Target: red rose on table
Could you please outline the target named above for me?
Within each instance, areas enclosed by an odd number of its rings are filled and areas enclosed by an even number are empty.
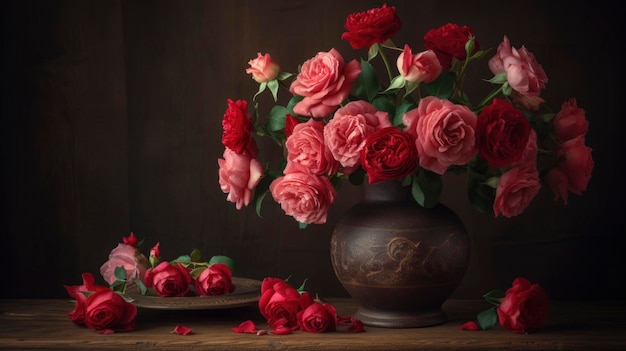
[[[365,138],[365,144],[361,153],[361,163],[363,168],[367,174],[369,183],[392,179],[398,179],[414,172],[418,166],[418,154],[414,137],[408,132],[401,131],[395,127],[385,127],[377,130]]]
[[[329,331],[335,331],[337,327],[337,318],[336,309],[331,305],[327,303],[315,302],[299,313],[298,314],[298,322],[300,330],[319,333]]]
[[[103,289],[90,294],[86,301],[85,312],[85,318],[84,323],[88,328],[107,332],[114,331],[129,331],[134,329],[136,324],[136,318],[137,310],[135,305],[126,301],[124,298],[117,293],[109,289]]]
[[[528,141],[531,130],[530,124],[521,110],[515,108],[510,102],[500,99],[494,99],[491,105],[486,106],[480,113],[477,120],[476,133],[476,142],[480,155],[487,161],[489,165],[495,168],[499,168],[520,160],[524,154]]]
[[[473,29],[467,26],[460,26],[456,24],[449,23],[438,28],[429,30],[424,37],[424,47],[429,50],[433,50],[436,54],[442,67],[445,69],[451,68],[451,64],[453,57],[459,60],[463,60],[467,57],[465,46],[470,37],[474,35]],[[475,40],[474,44],[475,48],[474,52],[479,51],[479,45]]]
[[[368,11],[350,14],[347,18],[344,27],[349,31],[343,33],[341,38],[349,41],[349,42],[354,49],[364,48],[369,49],[373,44],[382,43],[394,36],[401,28],[402,24],[393,6],[389,7],[385,4],[381,7],[368,10]]]
[[[220,263],[214,263],[204,270],[195,280],[195,286],[196,292],[200,295],[208,296],[228,294],[234,291],[235,287],[232,283],[232,271],[226,264]]]
[[[85,316],[85,310],[87,297],[85,293],[109,289],[106,287],[96,285],[94,276],[90,273],[82,273],[83,285],[64,286],[70,297],[74,298],[76,302],[74,310],[70,311],[68,315],[74,323],[80,324],[84,324]]]
[[[287,328],[290,330],[296,330],[299,328],[298,321],[298,313],[304,310],[305,308],[314,303],[313,299],[308,292],[301,293],[283,280],[278,278],[268,277],[263,280],[261,288],[261,296],[258,304],[261,313],[270,327],[275,329],[281,327]]]
[[[538,284],[532,284],[525,278],[518,277],[513,282],[512,287],[507,290],[505,296],[497,310],[499,322],[502,327],[519,333],[536,331],[544,326],[547,316],[549,308],[549,300],[547,292]]]
[[[173,265],[166,261],[162,262],[153,269],[151,268],[146,271],[144,280],[145,284],[148,288],[153,288],[157,295],[164,297],[185,296],[189,291],[192,280],[191,276],[187,269],[179,263]]]
[[[247,100],[239,100],[235,101],[228,99],[228,107],[224,114],[222,122],[223,131],[222,140],[223,145],[239,154],[245,153],[252,158],[256,158],[258,151],[255,141],[251,136],[252,123],[247,111],[248,105]]]

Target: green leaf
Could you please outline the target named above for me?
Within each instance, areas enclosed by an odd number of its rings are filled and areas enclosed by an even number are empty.
[[[287,109],[291,115],[296,116],[297,114],[293,111],[293,107],[298,103],[304,99],[304,97],[296,95],[294,95],[290,100],[287,105]]]
[[[475,210],[481,213],[492,213],[493,203],[495,196],[495,188],[489,185],[494,183],[488,181],[491,177],[488,173],[489,170],[487,162],[483,159],[479,157],[475,157],[469,164],[467,170],[467,191],[469,200]]]
[[[190,274],[194,280],[195,279],[202,273],[202,272],[208,268],[209,267],[203,266],[199,267],[197,267],[192,270],[191,270]]]
[[[378,43],[374,43],[368,50],[368,61],[370,61],[377,56],[380,50],[380,46]]]
[[[500,72],[496,74],[491,78],[487,80],[486,81],[490,83],[497,84],[502,84],[507,82],[507,77],[506,72]]]
[[[401,104],[395,109],[395,113],[392,120],[392,125],[394,126],[398,126],[402,124],[402,117],[409,111],[415,108],[416,106],[414,102],[407,100],[403,100]]]
[[[391,80],[389,87],[383,92],[388,92],[397,90],[403,88],[407,82],[406,82],[405,78],[402,75],[398,75]]]
[[[454,91],[454,87],[455,83],[454,74],[447,74],[441,73],[437,79],[432,82],[427,84],[426,88],[429,95],[435,96],[441,99],[449,99]]]
[[[502,300],[506,295],[504,291],[495,289],[483,295],[484,299],[490,303],[496,306],[500,306]]]
[[[125,282],[127,278],[127,273],[124,267],[122,266],[116,266],[114,270],[114,275],[116,279],[117,280]]]
[[[415,200],[422,206],[427,208],[431,208],[437,205],[443,188],[443,183],[441,175],[435,173],[424,169],[420,168],[415,176],[413,174],[412,190],[412,194]]]
[[[304,230],[308,227],[308,224],[304,223],[298,222],[299,229]]]
[[[374,99],[371,103],[375,106],[378,111],[388,112],[390,116],[394,116],[395,112],[395,104],[388,96],[384,95],[383,96],[379,96]]]
[[[267,85],[269,89],[272,94],[274,101],[277,102],[278,98],[277,93],[278,95],[278,89],[279,87],[278,80],[275,79],[268,82],[267,81]]]
[[[199,249],[196,248],[191,252],[190,257],[192,262],[199,262],[201,259],[201,253]]]
[[[289,78],[293,76],[293,74],[288,72],[280,72],[276,79],[281,81]]]
[[[270,111],[268,115],[268,120],[267,129],[271,131],[275,131],[284,130],[286,121],[286,116],[289,112],[288,109],[280,105],[275,105]]]
[[[230,268],[232,273],[234,273],[237,267],[236,262],[231,258],[227,256],[219,255],[217,255],[212,257],[208,263],[210,265],[217,263],[221,263],[226,265]]]
[[[176,259],[172,262],[179,262],[183,264],[184,265],[190,264],[191,262],[192,261],[190,256],[188,255],[181,255]]]
[[[257,198],[256,196],[255,207],[256,213],[259,218],[263,218],[261,214],[262,203],[265,197],[269,192],[269,190],[265,190],[267,191],[263,191]]]
[[[264,92],[267,87],[267,82],[263,82],[259,84],[259,88],[257,92],[253,97],[253,100],[256,100],[256,97],[262,93]]]
[[[472,35],[466,43],[465,42],[465,47],[466,57],[469,58],[471,57],[473,52],[475,48],[475,37],[473,36]]]
[[[404,98],[406,98],[408,96],[419,87],[420,83],[418,82],[412,82],[406,81],[405,86],[405,91]]]
[[[124,280],[115,280],[110,286],[111,289],[115,291],[122,291],[126,284],[126,281]]]
[[[371,102],[373,101],[380,90],[380,84],[377,78],[376,72],[371,64],[365,60],[361,60],[361,72],[357,78],[357,88],[355,92],[358,98]]]
[[[490,329],[497,323],[498,323],[498,318],[496,310],[496,307],[493,307],[481,312],[477,315],[477,321],[481,329],[485,330]]]
[[[147,288],[143,281],[139,280],[141,279],[136,278],[134,281],[138,287],[140,291],[141,294],[144,295],[146,294]]]
[[[307,282],[308,279],[305,279],[301,285],[297,288],[297,291],[301,294],[305,293],[306,291],[305,286]]]

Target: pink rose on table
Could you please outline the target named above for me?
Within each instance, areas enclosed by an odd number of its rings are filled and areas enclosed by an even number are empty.
[[[451,67],[452,59],[464,60],[467,56],[465,46],[470,37],[474,35],[473,29],[467,26],[460,26],[456,24],[449,23],[436,29],[432,29],[425,34],[424,39],[424,47],[429,50],[433,50],[437,56],[442,67],[447,70]],[[475,49],[473,53],[480,49],[479,43],[475,40],[474,45]]]
[[[575,99],[570,99],[562,104],[561,109],[556,115],[554,121],[555,130],[554,132],[556,137],[559,142],[564,142],[575,138],[579,136],[585,136],[588,130],[588,122],[585,116],[585,110],[578,107]]]
[[[153,288],[156,294],[162,297],[179,297],[184,296],[189,292],[192,281],[190,273],[183,265],[178,262],[177,261],[175,266],[166,261],[162,262],[153,269],[151,268],[146,271],[144,282],[147,288]]]
[[[298,313],[298,323],[300,330],[310,332],[320,333],[330,331],[335,331],[337,327],[337,318],[336,309],[330,304],[316,301]]]
[[[535,167],[513,167],[501,176],[499,183],[496,189],[496,194],[493,206],[495,217],[498,217],[500,214],[506,217],[510,217],[517,216],[525,210],[541,188],[538,171]]]
[[[324,122],[310,119],[305,123],[300,123],[295,126],[291,135],[287,140],[285,144],[288,153],[287,158],[287,162],[297,163],[302,165],[309,169],[312,174],[321,175],[327,175],[335,173],[339,167],[339,163],[334,159],[330,149],[326,145],[324,141]]]
[[[401,28],[401,19],[396,15],[395,7],[384,4],[379,8],[374,8],[367,11],[350,14],[346,19],[344,26],[348,31],[343,33],[341,38],[348,41],[354,49],[358,49],[363,48],[368,49],[373,45],[377,43],[383,43],[395,35]]]
[[[130,331],[134,329],[136,325],[136,318],[137,310],[135,305],[127,301],[117,293],[109,289],[102,289],[94,292],[87,297],[85,311],[85,318],[84,322],[87,327],[91,329],[103,331],[107,333],[111,331]]]
[[[254,80],[259,83],[267,82],[276,79],[276,78],[280,72],[280,67],[272,58],[269,54],[262,55],[259,51],[257,54],[257,58],[251,59],[248,63],[251,67],[246,69],[246,73],[251,74]]]
[[[100,268],[100,272],[104,279],[108,284],[112,284],[117,280],[114,273],[116,267],[122,267],[126,270],[127,280],[131,281],[134,279],[142,279],[148,265],[148,262],[145,256],[134,246],[128,245],[120,242],[109,254],[108,259]]]
[[[476,141],[479,153],[488,163],[492,167],[497,168],[505,166],[518,161],[523,157],[531,129],[530,123],[521,110],[517,109],[508,101],[501,99],[494,99],[491,105],[486,106],[479,114],[476,129]]]
[[[290,87],[290,93],[305,97],[293,107],[294,112],[300,115],[314,117],[325,117],[331,114],[346,98],[349,94],[352,88],[352,84],[361,72],[359,61],[353,60],[346,64],[342,56],[337,50],[333,48],[328,52],[320,52],[314,57],[306,61],[302,66],[300,72]]]
[[[397,67],[400,74],[404,77],[406,81],[413,82],[421,82],[430,83],[438,77],[442,71],[442,68],[434,51],[428,50],[413,55],[409,46],[405,44],[403,52],[397,57]]]
[[[228,107],[224,114],[222,122],[223,131],[222,138],[222,142],[225,147],[239,154],[246,154],[252,158],[257,157],[258,149],[254,140],[251,135],[252,123],[248,113],[248,104],[246,100],[237,100],[227,99]]]
[[[538,284],[532,284],[525,278],[518,277],[512,282],[512,287],[508,289],[500,305],[496,310],[500,325],[509,330],[520,333],[531,332],[541,329],[545,324],[549,309],[549,298],[547,292]]]
[[[361,165],[367,174],[369,183],[392,179],[399,179],[414,172],[418,166],[418,154],[414,138],[410,133],[402,131],[395,127],[386,127],[375,131],[366,138],[364,147],[361,153]]]
[[[346,174],[352,173],[360,164],[360,154],[365,142],[365,138],[379,128],[392,127],[388,112],[379,111],[371,104],[362,100],[358,100],[349,103],[336,111],[333,118],[328,122],[324,128],[324,141],[333,156],[343,167],[342,172]]]
[[[258,303],[260,312],[267,322],[270,327],[276,329],[282,327],[292,330],[296,330],[299,328],[298,321],[298,313],[304,310],[315,301],[308,292],[301,293],[283,280],[278,278],[268,277],[263,280],[261,288],[261,296]]]
[[[219,171],[219,183],[222,191],[228,194],[227,201],[235,203],[237,210],[248,205],[252,199],[255,187],[257,186],[263,174],[263,167],[258,160],[252,158],[245,154],[239,154],[228,148],[226,148],[223,155],[224,159],[218,159]]]
[[[594,162],[591,154],[593,149],[585,145],[585,140],[583,136],[579,136],[565,142],[558,147],[557,152],[558,159],[562,160],[556,167],[567,176],[567,184],[568,191],[580,196],[586,189],[591,177],[592,171],[594,167]]]
[[[419,156],[419,163],[421,167],[441,175],[445,173],[449,166],[467,164],[476,153],[475,136],[476,116],[467,106],[454,104],[449,101],[429,96],[423,98],[416,109],[408,111],[403,117],[403,124],[407,126],[405,130],[416,137],[415,143],[417,147]]]
[[[488,64],[491,71],[494,75],[505,71],[507,77],[507,81],[513,90],[521,95],[522,99],[516,100],[528,108],[534,110],[544,101],[540,96],[541,90],[544,89],[548,79],[542,67],[536,60],[533,54],[523,46],[519,50],[512,47],[507,36],[504,36],[503,42],[498,47],[496,55],[489,60]]]
[[[225,264],[219,263],[215,263],[206,268],[196,279],[194,283],[196,291],[199,295],[208,296],[223,295],[234,291],[235,287],[232,283],[232,270]]]
[[[336,191],[329,179],[325,176],[319,176],[310,173],[307,168],[301,165],[289,162],[285,170],[285,175],[276,179],[270,184],[269,189],[275,201],[280,204],[284,212],[288,215],[294,217],[298,222],[308,224],[312,223],[321,224],[326,222],[328,209],[335,200],[336,196]]]

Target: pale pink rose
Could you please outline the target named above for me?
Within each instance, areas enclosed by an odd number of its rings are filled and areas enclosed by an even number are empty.
[[[554,120],[555,132],[554,131],[556,137],[559,142],[563,142],[581,136],[585,136],[588,130],[588,122],[585,116],[585,110],[578,107],[575,99],[570,99],[562,104],[561,109],[556,115]]]
[[[359,61],[353,60],[346,64],[342,56],[337,50],[333,48],[328,52],[320,52],[314,57],[306,61],[302,66],[300,72],[290,86],[290,92],[305,98],[294,106],[294,112],[300,115],[316,117],[325,117],[330,115],[343,101],[349,94],[352,88],[353,81],[357,78],[361,71]]]
[[[592,158],[592,149],[585,145],[585,140],[583,136],[579,136],[565,142],[558,147],[557,152],[558,159],[562,160],[557,166],[563,173],[567,175],[568,181],[568,190],[576,195],[580,195],[585,191],[594,167],[594,162]]]
[[[261,55],[261,53],[257,53],[257,58],[251,59],[248,63],[251,67],[246,69],[246,73],[251,74],[254,80],[259,83],[267,82],[276,79],[280,71],[280,67],[272,58],[269,54]]]
[[[537,194],[541,187],[538,173],[536,168],[524,167],[513,167],[501,176],[499,183],[496,189],[496,194],[493,206],[494,215],[497,217],[501,214],[506,217],[512,217],[521,214],[529,205],[532,200]]]
[[[430,83],[438,77],[442,71],[442,68],[436,55],[433,50],[427,50],[414,55],[413,55],[409,46],[405,44],[403,52],[397,57],[397,66],[398,70],[405,80],[411,82],[421,82]]]
[[[285,145],[288,153],[287,158],[288,163],[298,163],[308,168],[309,172],[318,175],[327,175],[335,173],[339,166],[339,162],[333,158],[331,151],[324,143],[324,122],[311,119],[305,123],[297,124],[294,128],[292,134],[288,137]]]
[[[136,247],[122,243],[119,243],[110,253],[107,260],[100,268],[100,272],[104,279],[109,285],[116,281],[115,273],[115,268],[122,266],[126,270],[127,278],[131,282],[134,278],[142,279],[147,268],[147,259],[138,251]]]
[[[542,89],[544,89],[548,79],[542,67],[536,60],[533,54],[523,46],[519,50],[510,46],[509,38],[505,35],[503,41],[498,47],[496,55],[489,60],[488,64],[492,73],[495,74],[502,72],[506,72],[508,83],[512,89],[522,96],[517,99],[514,95],[515,100],[530,109],[536,110],[544,100],[539,97]]]
[[[235,203],[238,210],[249,204],[253,196],[255,187],[257,186],[263,174],[263,167],[257,160],[250,157],[246,154],[238,154],[230,149],[226,148],[223,155],[224,159],[218,159],[219,171],[219,183],[223,192],[228,194],[227,201]]]
[[[520,166],[524,165],[531,166],[536,168],[536,162],[538,153],[537,136],[535,129],[531,129],[527,143],[525,148],[519,161],[512,164],[512,166]]]
[[[371,104],[365,101],[359,100],[349,103],[335,112],[333,119],[328,122],[324,128],[324,139],[325,143],[335,159],[341,164],[343,173],[348,174],[352,173],[360,164],[360,153],[363,147],[365,138],[378,128],[392,127],[388,112],[379,111]]]
[[[467,106],[454,104],[447,100],[437,98],[432,96],[422,98],[417,108],[406,113],[403,117],[403,123],[406,127],[406,131],[416,137],[416,145],[418,150],[420,166],[441,175],[445,173],[449,166],[467,164],[476,153],[475,132],[477,117]]]
[[[269,189],[275,201],[280,204],[285,213],[301,223],[310,224],[321,224],[325,223],[327,219],[327,215],[330,205],[334,203],[336,196],[336,191],[330,181],[326,176],[320,176],[312,174],[305,167],[298,164],[290,164],[285,170],[286,174],[274,180],[270,185]]]
[[[559,199],[563,199],[564,204],[567,205],[568,195],[568,191],[569,183],[567,175],[562,171],[558,168],[552,168],[544,178],[545,181],[550,189],[554,195],[554,201],[558,201]]]

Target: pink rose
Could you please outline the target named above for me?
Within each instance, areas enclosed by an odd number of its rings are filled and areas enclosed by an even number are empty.
[[[322,224],[326,222],[328,209],[335,200],[336,196],[336,191],[329,179],[325,176],[320,176],[312,174],[304,166],[297,164],[289,164],[285,170],[285,175],[274,180],[270,185],[269,189],[275,201],[281,205],[281,207],[286,214],[295,218],[298,222],[308,224],[313,223],[318,224]]]
[[[296,78],[292,83],[290,89],[291,93],[304,97],[304,99],[296,104],[293,109],[295,113],[305,116],[318,117],[325,117],[331,114],[343,101],[349,94],[352,88],[352,84],[361,72],[360,63],[355,60],[350,61],[347,65],[339,52],[334,48],[327,52],[320,52],[314,57],[306,61],[302,66],[300,72]]]
[[[440,99],[432,96],[422,98],[417,108],[406,113],[403,117],[403,123],[406,127],[406,131],[416,136],[416,144],[419,156],[419,163],[421,167],[442,175],[446,172],[447,168],[452,165],[463,165],[470,161],[476,152],[475,140],[476,116],[467,106],[454,104],[447,100]]]
[[[559,142],[564,142],[579,136],[585,136],[588,130],[588,122],[585,116],[585,110],[578,107],[575,99],[570,99],[562,104],[561,109],[556,115],[554,120],[555,134],[556,137]]]
[[[287,283],[283,280],[276,278],[268,277],[263,280],[261,288],[261,296],[258,303],[260,313],[267,321],[268,325],[272,328],[278,328],[283,327],[289,330],[298,330],[298,313],[302,311],[315,302],[308,292],[301,293]]]
[[[562,171],[558,168],[552,168],[544,178],[545,181],[550,189],[554,195],[554,201],[558,201],[559,199],[563,199],[564,204],[567,205],[568,195],[569,181],[567,175]]]
[[[518,277],[514,280],[511,288],[507,289],[506,294],[500,305],[496,310],[500,325],[506,329],[520,333],[531,332],[541,329],[545,324],[549,309],[549,298],[547,292],[538,284],[532,284],[525,278]]]
[[[224,159],[218,159],[219,169],[219,183],[223,192],[228,194],[227,201],[235,203],[238,210],[249,204],[253,197],[254,191],[260,180],[263,174],[263,166],[255,159],[245,154],[239,154],[226,147],[223,155]]]
[[[335,331],[337,327],[337,318],[336,309],[330,304],[316,301],[298,313],[298,323],[300,330],[308,332],[323,333],[321,332]]]
[[[132,303],[128,302],[119,294],[109,289],[102,289],[94,292],[87,297],[85,304],[85,318],[84,322],[87,327],[94,330],[106,331],[130,331],[134,329],[136,325],[136,321],[137,307]]]
[[[495,74],[502,72],[506,72],[508,82],[512,89],[521,95],[522,99],[518,101],[523,104],[526,108],[536,110],[544,100],[539,97],[541,90],[544,89],[548,79],[541,65],[536,62],[535,56],[523,46],[519,50],[512,48],[508,39],[505,35],[503,41],[498,47],[496,55],[489,60],[488,64],[492,73]]]
[[[188,270],[177,261],[175,266],[165,261],[157,265],[154,269],[150,268],[146,271],[144,282],[147,288],[153,288],[156,294],[162,297],[177,297],[185,296],[189,291],[192,280],[191,276]]]
[[[125,267],[127,278],[130,281],[135,278],[142,279],[148,264],[147,259],[139,252],[135,246],[119,243],[109,254],[108,259],[100,268],[100,272],[104,279],[108,284],[112,284],[117,280],[114,273],[116,267]]]
[[[403,52],[397,57],[397,66],[398,70],[405,80],[411,82],[421,82],[430,83],[438,77],[442,71],[442,68],[434,51],[430,50],[424,51],[417,54],[413,55],[409,46],[405,44]]]
[[[231,270],[227,265],[220,263],[214,263],[207,268],[195,279],[195,289],[198,294],[204,296],[210,296],[221,295],[233,292],[235,287],[232,283],[232,274]]]
[[[360,164],[360,153],[364,145],[365,138],[377,129],[392,126],[388,112],[379,111],[371,104],[365,101],[359,100],[348,103],[336,111],[333,118],[324,128],[324,141],[333,156],[343,167],[342,172],[346,174],[352,173]]]
[[[287,161],[300,164],[308,168],[311,173],[318,175],[329,175],[335,173],[339,167],[339,163],[334,159],[331,151],[324,142],[324,122],[310,119],[305,123],[300,123],[295,126],[291,135],[287,140],[285,145],[288,153]]]
[[[557,152],[557,159],[562,160],[557,167],[568,177],[568,190],[576,195],[580,195],[585,191],[594,167],[594,162],[591,155],[592,149],[585,145],[585,141],[583,136],[579,136],[565,142],[558,147]]]
[[[517,216],[525,210],[541,188],[539,177],[536,168],[526,167],[513,167],[501,176],[499,183],[496,189],[496,193],[493,208],[493,210],[496,218],[501,214],[506,217],[510,217]]]
[[[267,82],[276,79],[280,71],[280,67],[272,58],[269,54],[261,55],[260,51],[257,55],[257,58],[251,59],[248,63],[251,67],[246,69],[246,73],[251,74],[254,80],[259,83]]]

